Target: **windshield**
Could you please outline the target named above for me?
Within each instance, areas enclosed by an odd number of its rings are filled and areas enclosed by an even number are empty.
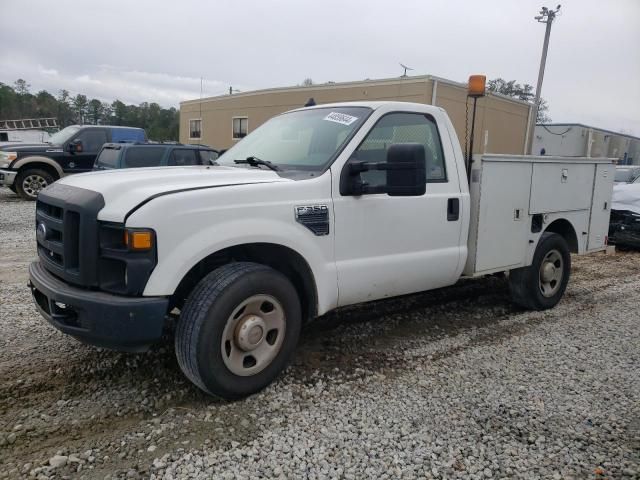
[[[335,107],[303,110],[295,111],[274,117],[226,152],[218,159],[217,164],[236,166],[235,160],[245,160],[252,157],[274,164],[281,170],[304,170],[314,172],[323,170],[337,155],[346,142],[370,114],[371,109],[364,107]]]
[[[75,126],[69,126],[58,132],[54,134],[49,138],[48,142],[54,145],[62,145],[70,139],[81,127]]]

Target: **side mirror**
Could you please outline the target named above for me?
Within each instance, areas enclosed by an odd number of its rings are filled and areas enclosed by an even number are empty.
[[[340,191],[342,195],[358,195],[380,193],[385,193],[391,196],[420,196],[426,193],[426,158],[424,145],[416,143],[403,143],[390,145],[387,151],[387,161],[370,163],[356,161],[349,163],[343,171],[340,182]],[[386,185],[371,186],[361,180],[360,173],[373,170],[386,170]]]
[[[83,152],[83,144],[81,140],[77,139],[69,143],[67,148],[70,153],[79,153]]]
[[[426,190],[426,158],[424,145],[416,143],[406,143],[402,144],[394,144],[389,147],[387,153],[387,193],[391,196],[420,196],[425,194]]]

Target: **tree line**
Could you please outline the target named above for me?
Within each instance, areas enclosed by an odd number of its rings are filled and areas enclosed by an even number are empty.
[[[157,141],[178,140],[179,128],[179,111],[175,108],[162,108],[159,104],[144,102],[138,105],[127,105],[119,100],[109,103],[94,98],[90,99],[84,94],[71,95],[67,90],[60,90],[56,96],[43,89],[35,93],[30,92],[31,85],[22,79],[18,79],[12,86],[0,82],[0,120],[8,120],[32,118],[55,117],[61,128],[74,124],[112,125],[138,127],[146,129],[149,138]]]
[[[508,81],[501,78],[496,78],[487,82],[487,88],[489,91],[499,93],[514,98],[526,101],[533,102],[535,98],[534,90],[532,85],[516,83],[516,80],[512,80]],[[548,103],[541,97],[537,114],[536,123],[550,123],[551,119],[548,114]]]

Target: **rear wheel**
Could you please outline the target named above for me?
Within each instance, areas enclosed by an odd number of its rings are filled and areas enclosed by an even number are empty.
[[[207,393],[227,399],[237,399],[259,391],[273,381],[287,365],[298,341],[301,324],[301,307],[295,288],[284,275],[266,266],[253,263],[239,262],[221,266],[201,280],[187,300],[177,326],[175,341],[177,360],[184,374],[196,385]]]
[[[40,169],[26,169],[18,173],[15,181],[16,193],[22,198],[26,200],[36,200],[38,193],[43,189],[54,182],[55,180],[51,174],[44,170]]]
[[[571,262],[570,252],[567,244],[562,236],[552,233],[544,233],[541,237],[535,252],[532,264],[528,267],[512,270],[509,274],[509,284],[513,301],[519,305],[532,310],[544,310],[554,307],[561,299],[565,291],[570,276]]]

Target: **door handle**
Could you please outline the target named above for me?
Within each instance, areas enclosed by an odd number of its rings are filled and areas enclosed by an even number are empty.
[[[457,221],[459,218],[460,207],[460,203],[459,198],[449,198],[447,205],[447,221]]]

